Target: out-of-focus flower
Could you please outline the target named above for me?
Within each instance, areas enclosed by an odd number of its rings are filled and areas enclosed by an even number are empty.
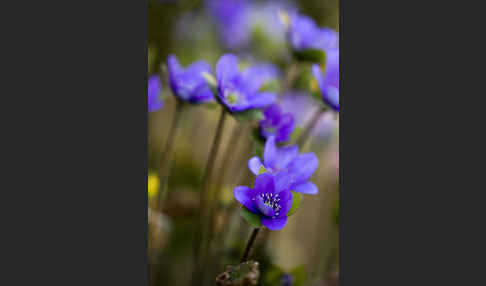
[[[160,95],[162,89],[162,85],[160,79],[158,75],[153,75],[155,76],[151,76],[148,80],[148,111],[151,112],[161,109],[163,107],[163,103],[162,99]]]
[[[263,157],[264,155],[264,160],[263,164],[258,156],[252,157],[248,163],[249,169],[257,176],[262,170],[275,175],[278,185],[289,185],[292,191],[308,194],[317,194],[318,190],[317,186],[311,182],[308,181],[318,167],[318,161],[317,156],[313,153],[309,153],[299,154],[299,149],[297,145],[286,146],[278,149],[275,143],[275,136],[271,136],[266,142]]]
[[[279,230],[284,227],[287,221],[287,214],[292,205],[292,194],[288,185],[282,184],[279,183],[274,175],[267,173],[259,175],[256,179],[255,184],[253,189],[245,186],[239,186],[234,189],[234,195],[237,201],[239,202],[251,212],[260,216],[262,224],[271,230]]]
[[[219,60],[216,67],[216,76],[218,87],[218,100],[231,112],[237,112],[244,111],[249,109],[262,108],[271,104],[276,100],[276,94],[268,92],[260,92],[259,90],[265,82],[277,77],[278,72],[271,64],[259,64],[249,67],[240,73],[238,66],[238,58],[231,54],[224,54]]]
[[[324,102],[335,111],[339,112],[339,49],[332,49],[327,51],[326,56],[326,62],[323,73],[319,65],[315,64],[313,65],[312,70],[314,75],[317,80],[322,97]]]
[[[264,110],[265,119],[260,121],[260,134],[266,139],[275,134],[275,141],[278,143],[284,142],[289,140],[290,136],[294,129],[294,116],[289,113],[282,113],[281,108],[276,104],[272,104]]]
[[[154,198],[158,194],[160,185],[160,181],[157,175],[153,174],[149,174],[148,177],[148,196],[150,199]]]
[[[208,102],[214,100],[213,95],[203,76],[203,72],[210,73],[211,71],[211,67],[206,61],[198,61],[185,68],[180,65],[177,59],[174,55],[169,55],[168,60],[169,82],[174,95],[181,100],[195,104]]]
[[[216,22],[222,42],[228,49],[238,49],[247,45],[249,41],[249,30],[250,24],[249,20],[250,6],[251,1],[243,0],[207,0],[207,7],[211,16]]]
[[[302,91],[291,91],[282,95],[279,101],[279,104],[283,112],[292,114],[294,117],[296,126],[306,126],[311,119],[313,114],[320,108],[317,103],[318,103],[309,93]]]
[[[310,49],[314,49],[326,51],[333,48],[338,48],[338,33],[329,28],[319,28],[314,21],[310,17],[293,12],[290,16],[288,35],[292,49],[296,51],[302,51]]]

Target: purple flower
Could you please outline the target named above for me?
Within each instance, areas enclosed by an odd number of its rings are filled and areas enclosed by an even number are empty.
[[[266,139],[270,137],[271,135],[275,135],[275,141],[278,143],[288,141],[292,132],[293,132],[295,124],[294,121],[294,117],[292,114],[288,113],[283,114],[280,107],[276,104],[272,104],[264,110],[265,119],[260,121],[260,134]]]
[[[169,82],[174,95],[181,100],[196,104],[208,102],[214,100],[213,95],[207,83],[202,74],[204,72],[211,73],[211,66],[206,61],[198,61],[185,68],[180,65],[177,59],[174,55],[169,55],[168,60]]]
[[[316,24],[310,17],[299,14],[295,12],[290,15],[290,22],[288,34],[289,39],[292,49],[296,51],[301,51],[309,49],[315,49],[327,51],[329,49],[334,48],[338,48],[338,33],[329,28],[319,28]]]
[[[244,0],[209,0],[207,3],[207,7],[211,16],[213,17],[216,22],[222,42],[228,49],[237,49],[246,46],[249,42],[250,35],[249,31],[250,27],[249,17],[250,9],[250,1]]]
[[[285,185],[289,185],[292,191],[308,194],[317,194],[318,190],[317,186],[311,182],[308,181],[318,167],[318,159],[314,153],[309,153],[299,154],[299,150],[297,145],[293,145],[280,148],[277,148],[275,142],[275,136],[271,136],[266,142],[264,152],[264,160],[263,164],[258,156],[251,158],[248,163],[249,168],[255,175],[259,174],[263,166],[267,172],[275,175],[279,184]]]
[[[255,184],[253,189],[245,186],[239,186],[234,189],[234,196],[238,202],[242,204],[251,212],[260,216],[262,224],[271,230],[279,230],[284,227],[287,221],[287,214],[291,207],[292,203],[292,194],[287,185],[280,184],[275,176],[268,173],[260,174],[256,179]]]
[[[160,96],[160,93],[162,89],[162,85],[160,79],[158,75],[153,75],[155,76],[151,76],[148,80],[148,111],[151,112],[155,111],[162,108],[163,106],[163,102]]]
[[[312,68],[313,73],[317,80],[322,97],[324,102],[334,110],[339,112],[339,49],[332,49],[327,51],[326,63],[324,73],[322,71],[319,65],[314,64]]]
[[[216,75],[218,86],[218,97],[220,102],[231,112],[237,112],[244,111],[249,109],[262,108],[273,103],[276,99],[276,94],[267,92],[259,92],[259,90],[265,82],[277,76],[277,71],[272,65],[266,64],[253,65],[240,73],[238,66],[238,58],[231,54],[224,54],[219,60],[216,67]]]

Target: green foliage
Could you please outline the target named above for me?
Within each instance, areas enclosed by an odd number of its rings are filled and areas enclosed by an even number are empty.
[[[290,216],[294,214],[298,209],[302,201],[302,194],[297,192],[291,191],[292,195],[292,204],[290,209],[288,213],[287,212],[287,216]]]
[[[326,60],[326,55],[324,51],[316,49],[307,49],[309,50],[299,51],[295,51],[294,54],[297,59],[301,61],[315,63],[320,64],[324,64]]]
[[[252,226],[256,228],[262,227],[264,225],[262,225],[260,216],[251,212],[246,208],[243,206],[240,211],[240,215]]]
[[[262,174],[266,172],[266,169],[262,164],[261,167],[260,167],[258,175]]]
[[[264,118],[263,112],[261,110],[257,109],[251,109],[245,111],[233,113],[232,114],[235,119],[239,121],[247,121],[260,120]]]
[[[252,139],[256,144],[260,145],[264,145],[265,143],[265,139],[261,136],[259,127],[255,127],[250,134],[251,141]]]
[[[302,286],[304,283],[306,279],[306,274],[305,267],[302,265],[297,267],[293,270],[292,270],[290,274],[293,276],[292,286]]]
[[[299,138],[303,131],[303,128],[299,126],[296,126],[294,130],[290,136],[291,143],[292,142],[294,142]]]

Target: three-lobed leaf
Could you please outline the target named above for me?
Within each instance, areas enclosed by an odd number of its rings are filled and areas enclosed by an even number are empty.
[[[252,226],[256,228],[262,227],[261,219],[259,215],[253,213],[246,208],[243,205],[240,211],[240,215]]]

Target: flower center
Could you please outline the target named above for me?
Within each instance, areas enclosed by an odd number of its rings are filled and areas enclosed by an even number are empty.
[[[280,199],[279,194],[269,193],[261,193],[260,196],[266,206],[271,207],[275,212],[273,218],[277,217],[279,214],[279,210],[282,208],[279,202],[280,202]]]
[[[233,104],[232,105],[237,103],[239,98],[239,96],[238,92],[234,91],[230,93],[226,96],[226,98],[229,104]]]

